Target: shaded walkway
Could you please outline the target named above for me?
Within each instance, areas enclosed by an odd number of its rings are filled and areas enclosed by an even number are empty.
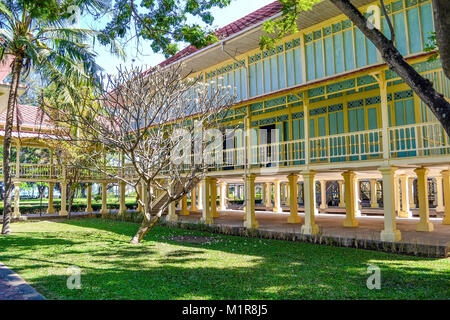
[[[45,300],[45,298],[32,287],[23,280],[20,276],[10,269],[5,266],[4,264],[0,263],[0,300]]]

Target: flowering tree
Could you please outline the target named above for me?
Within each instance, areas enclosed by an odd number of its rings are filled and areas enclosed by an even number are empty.
[[[103,86],[74,105],[58,105],[44,99],[43,105],[47,114],[55,123],[61,139],[75,146],[89,145],[89,148],[81,148],[92,161],[87,161],[94,168],[89,168],[106,177],[135,187],[136,192],[141,184],[145,194],[138,199],[143,209],[143,221],[138,231],[131,241],[138,244],[152,228],[172,202],[180,200],[203,178],[207,171],[222,159],[223,134],[220,130],[220,121],[226,114],[234,99],[231,87],[222,87],[216,83],[205,84],[199,79],[189,79],[189,75],[182,76],[183,70],[181,63],[162,69],[157,68],[143,73],[141,68],[128,70],[119,69],[117,75],[104,76]]]

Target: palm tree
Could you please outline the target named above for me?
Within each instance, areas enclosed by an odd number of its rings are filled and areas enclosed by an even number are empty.
[[[94,60],[95,56],[90,47],[86,42],[99,34],[92,30],[71,27],[67,21],[71,16],[68,9],[75,4],[81,7],[87,7],[96,9],[102,9],[102,2],[98,0],[48,0],[43,3],[33,0],[0,0],[0,40],[1,60],[12,60],[11,67],[11,81],[7,106],[5,130],[3,152],[3,168],[5,193],[2,234],[9,234],[10,230],[11,208],[11,196],[13,188],[10,166],[11,136],[13,125],[13,116],[16,105],[18,88],[22,76],[31,70],[40,72],[49,84],[53,83],[63,92],[63,96],[69,101],[76,99],[77,87],[82,86],[96,86],[99,68]],[[112,51],[117,54],[124,54],[113,42]]]

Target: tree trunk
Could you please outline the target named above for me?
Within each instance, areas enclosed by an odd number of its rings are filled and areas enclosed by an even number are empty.
[[[11,140],[13,125],[13,116],[16,105],[18,85],[20,80],[20,76],[23,65],[24,54],[22,53],[15,57],[12,63],[12,78],[8,100],[5,125],[5,132],[3,150],[3,165],[4,183],[5,193],[4,202],[3,219],[2,234],[10,234],[11,206],[11,197],[13,189],[13,185],[10,164],[9,166],[11,151]]]
[[[433,113],[443,126],[444,130],[450,135],[450,103],[445,99],[443,95],[437,92],[433,87],[432,83],[427,79],[421,76],[411,65],[406,62],[401,54],[395,47],[392,41],[386,38],[378,29],[369,27],[367,20],[355,6],[353,6],[349,0],[330,0],[333,4],[341,10],[363,33],[376,47],[380,52],[382,57],[391,70],[395,71],[402,80],[411,87],[413,91],[417,94],[424,103],[427,104]]]
[[[157,216],[151,216],[150,220],[144,219],[144,220],[141,225],[137,232],[130,242],[132,244],[138,244],[142,241],[145,236],[154,226],[158,221],[160,217],[160,215],[155,215]]]
[[[450,5],[449,0],[432,0],[433,8],[435,29],[436,35],[436,39],[444,72],[450,80]]]

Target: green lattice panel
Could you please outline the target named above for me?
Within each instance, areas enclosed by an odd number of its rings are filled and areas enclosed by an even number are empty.
[[[376,81],[373,76],[368,75],[364,75],[366,76],[358,77],[357,80],[357,85],[360,86],[364,86],[369,84],[376,83]]]
[[[300,46],[301,43],[300,38],[296,38],[298,39],[294,39],[293,42],[293,46],[296,47]]]
[[[350,79],[348,80],[339,82],[332,84],[326,86],[327,93],[334,93],[340,91],[344,91],[355,87],[355,79]]]
[[[289,119],[289,116],[288,115],[284,115],[282,116],[278,116],[277,118],[277,122],[281,122],[290,120]]]
[[[418,1],[416,0],[406,0],[406,6],[407,8],[412,6],[417,5]]]
[[[304,112],[299,112],[297,113],[293,113],[292,115],[292,119],[300,119],[304,118]]]
[[[264,102],[265,109],[266,108],[271,108],[271,107],[283,104],[286,104],[286,97],[277,97],[279,98],[272,99]]]
[[[328,106],[328,112],[334,112],[338,111],[343,110],[343,104],[341,103],[337,104],[336,104]]]
[[[413,97],[413,91],[411,90],[405,90],[407,91],[395,92],[394,95],[394,100],[406,99],[409,98]]]
[[[393,3],[392,4],[392,11],[395,12],[400,10],[403,9],[403,0],[398,0],[400,1],[397,1]]]
[[[309,113],[311,117],[312,116],[313,116],[321,114],[327,113],[327,107],[321,107],[319,108],[311,109]]]
[[[317,96],[324,95],[325,93],[325,87],[318,87],[316,88],[315,88],[308,90],[308,97],[312,98]]]
[[[349,109],[354,108],[360,107],[364,106],[364,100],[362,99],[357,99],[359,100],[349,101],[348,103],[348,107]]]
[[[252,111],[256,111],[262,109],[263,109],[263,103],[261,102],[253,104],[250,105],[251,112]]]
[[[311,33],[307,34],[304,36],[304,39],[305,43],[308,43],[312,41],[313,39],[313,34]]]
[[[374,97],[366,98],[365,100],[365,104],[366,106],[370,105],[377,104],[381,103],[381,98],[380,96],[376,96]]]

